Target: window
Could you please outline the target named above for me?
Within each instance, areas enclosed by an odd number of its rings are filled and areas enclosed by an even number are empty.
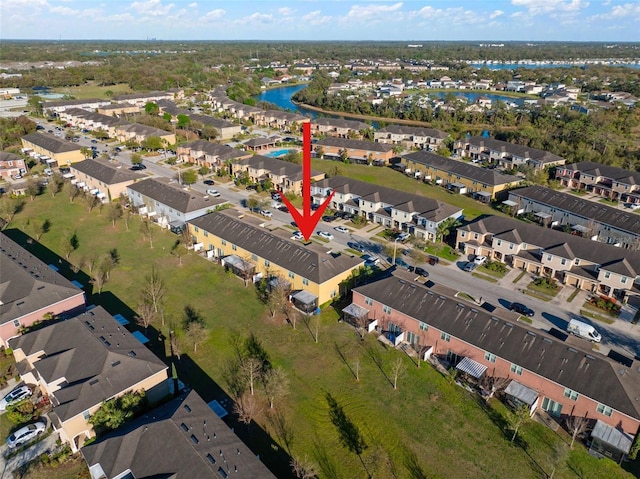
[[[258,259],[257,255],[256,254],[252,254],[252,259],[253,261],[257,261]]]
[[[460,235],[463,239],[466,235],[467,234],[463,231],[462,232],[461,230]]]
[[[208,237],[208,233],[209,232],[205,231],[203,233],[205,237]]]
[[[194,225],[194,229],[197,234],[199,231],[199,227],[195,226]]]
[[[336,290],[334,290],[330,293],[330,297],[333,298],[335,297],[337,293],[336,294]]]
[[[87,410],[83,412],[83,416],[84,420],[88,420],[91,416],[90,412],[91,411]]]
[[[627,282],[627,277],[623,276],[621,279],[621,283],[624,284]]]
[[[485,352],[484,359],[492,363],[495,363],[496,361],[496,355],[489,352]]]
[[[222,241],[222,245],[225,246],[227,244],[226,240],[223,239]]]
[[[390,314],[391,312],[391,308],[385,305],[383,305],[383,312],[387,314]]]
[[[499,238],[497,241],[497,246],[501,246],[502,242],[501,238],[500,240]]]
[[[566,265],[566,260],[567,259],[563,258],[561,260],[561,265],[564,265],[562,266]]]
[[[428,331],[428,324],[421,321],[419,321],[419,329],[422,331]]]
[[[510,370],[515,374],[521,376],[523,371],[523,368],[513,363],[512,362]]]
[[[574,265],[579,265],[580,263],[580,259],[578,258],[577,257],[574,261]]]
[[[365,297],[365,304],[370,305],[370,306],[373,305],[373,300],[371,298],[367,297]]]
[[[574,401],[577,401],[579,394],[575,391],[572,390],[568,388],[565,388],[564,392],[564,396]]]
[[[509,244],[509,249],[512,250],[514,249],[514,244],[512,243]]]
[[[231,245],[233,251],[236,251],[237,250],[237,246],[234,244]]]
[[[13,323],[16,328],[19,328],[21,325],[19,320],[17,319],[12,321],[14,322]]]
[[[266,260],[264,260],[264,263],[265,267],[270,267],[270,261]]]
[[[443,340],[447,342],[450,342],[451,337],[448,333],[442,332],[441,333],[441,340]]]
[[[605,405],[599,403],[596,409],[598,413],[602,414],[608,417],[612,416],[613,409],[612,408]]]
[[[309,280],[305,278],[303,278],[302,281],[303,285],[307,285],[309,284]]]
[[[604,275],[605,279],[609,279],[611,275],[612,274],[608,271],[604,273],[606,274]]]
[[[295,274],[293,272],[289,271],[288,273],[288,277],[292,279],[296,278],[295,277]]]
[[[551,254],[547,254],[547,261],[551,261],[552,260],[552,256]]]

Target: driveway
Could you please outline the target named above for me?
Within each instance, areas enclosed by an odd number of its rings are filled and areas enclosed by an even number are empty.
[[[58,433],[54,432],[41,441],[15,455],[8,459],[4,459],[9,451],[6,445],[6,443],[0,446],[0,479],[12,479],[13,477],[12,472],[35,459],[39,456],[48,451],[54,451],[57,447],[56,442],[58,438]]]

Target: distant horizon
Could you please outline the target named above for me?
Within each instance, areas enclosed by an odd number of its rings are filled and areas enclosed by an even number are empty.
[[[244,0],[113,0],[107,3],[102,0],[13,0],[0,3],[0,40],[35,41],[66,41],[145,41],[154,37],[155,41],[288,42],[511,42],[640,43],[640,2],[632,0],[492,0],[400,0],[263,0],[259,2]]]

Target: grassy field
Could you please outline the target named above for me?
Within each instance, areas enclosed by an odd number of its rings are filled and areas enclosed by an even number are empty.
[[[199,392],[206,401],[227,399],[226,363],[235,355],[236,338],[246,338],[251,331],[260,339],[274,366],[283,367],[290,380],[289,394],[275,402],[275,409],[270,409],[259,389],[256,394],[259,406],[249,427],[230,418],[235,430],[281,478],[291,477],[289,464],[290,456],[314,462],[320,478],[360,479],[369,476],[389,478],[528,478],[545,477],[557,464],[556,478],[595,477],[619,478],[632,477],[610,461],[593,459],[582,446],[554,461],[555,445],[567,443],[566,435],[532,421],[524,425],[513,446],[505,408],[497,401],[488,405],[427,364],[417,367],[414,360],[397,350],[387,348],[369,334],[362,342],[350,326],[338,321],[340,308],[327,307],[319,318],[318,342],[314,342],[315,325],[299,321],[295,330],[280,317],[273,320],[251,286],[246,288],[241,280],[224,272],[221,267],[191,253],[182,259],[183,267],[170,252],[177,236],[157,228],[152,246],[142,238],[137,218],[132,221],[128,232],[121,220],[114,228],[97,209],[90,213],[82,202],[71,203],[62,193],[53,198],[47,194],[28,202],[5,231],[47,262],[57,264],[67,276],[89,286],[86,266],[75,274],[68,263],[55,252],[60,252],[61,238],[66,231],[76,231],[79,247],[70,256],[70,262],[80,264],[81,257],[100,256],[116,247],[120,260],[100,296],[87,291],[90,302],[104,305],[112,314],[120,313],[132,320],[144,280],[155,263],[167,287],[165,324],[157,323],[147,332],[154,350],[161,355],[166,351],[158,333],[168,336],[169,326],[179,332],[185,305],[193,306],[206,322],[207,335],[194,352],[192,345],[183,340],[181,358],[176,363],[180,378]],[[340,444],[338,430],[330,420],[327,393],[333,397],[364,440],[361,457]],[[50,219],[52,229],[42,236],[40,243],[33,240],[35,223]],[[399,359],[400,369],[397,390],[392,387],[394,366]],[[53,470],[46,477],[71,477]],[[359,380],[354,376],[357,363]]]
[[[95,99],[93,98],[105,99],[109,98],[106,93],[110,91],[115,95],[134,93],[131,89],[128,84],[119,84],[107,86],[97,86],[92,81],[86,84],[81,86],[69,88],[56,88],[52,89],[52,92],[73,96],[77,99]]]

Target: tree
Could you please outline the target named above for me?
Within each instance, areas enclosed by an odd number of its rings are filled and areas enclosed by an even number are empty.
[[[93,150],[87,147],[81,147],[80,150],[81,154],[86,158],[89,158],[93,157]]]
[[[141,147],[147,150],[156,150],[161,149],[164,145],[164,141],[158,136],[150,136],[141,141]]]
[[[143,327],[146,333],[149,325],[155,321],[157,314],[154,309],[153,304],[149,303],[144,296],[139,303],[137,309],[137,313],[134,317],[134,319],[138,325]]]
[[[27,181],[26,186],[26,192],[28,196],[30,196],[32,202],[35,198],[40,192],[41,188],[39,184],[36,180],[32,178]]]
[[[146,113],[150,115],[158,115],[159,113],[159,106],[155,103],[151,102],[147,102],[149,103],[146,103],[144,108]]]
[[[49,180],[49,185],[48,183],[47,189],[51,194],[54,198],[57,193],[60,192],[64,184],[62,178],[57,174],[53,174]]]
[[[0,197],[0,217],[4,222],[3,229],[10,224],[13,219],[18,212],[20,212],[24,204],[23,200],[17,198],[13,198],[5,194]]]
[[[185,114],[178,114],[177,117],[177,127],[183,129],[187,129],[191,124],[191,120],[189,116]]]
[[[317,477],[317,472],[315,471],[315,467],[313,463],[309,462],[305,454],[304,458],[297,458],[295,457],[290,460],[290,465],[297,479],[313,479]]]
[[[179,337],[175,330],[171,329],[169,335],[171,354],[176,357],[179,362],[181,358],[181,346],[180,342]]]
[[[158,313],[159,309],[163,303],[166,291],[165,283],[159,274],[155,266],[153,266],[150,274],[145,279],[145,283],[142,292],[143,300],[153,305],[154,312]]]
[[[217,129],[209,125],[203,125],[202,130],[201,128],[200,135],[201,137],[206,139],[209,141],[213,140],[218,137],[219,133]]]
[[[109,399],[103,402],[99,409],[87,420],[96,428],[102,428],[108,430],[116,429],[135,416],[138,411],[142,408],[145,398],[145,393],[143,389],[140,391],[126,393],[120,397]]]
[[[152,222],[148,218],[144,218],[141,223],[140,228],[144,238],[148,240],[150,244],[150,248],[153,248],[153,239],[155,232]]]
[[[140,165],[143,161],[142,155],[138,153],[132,153],[131,156],[131,161],[132,165]]]
[[[436,237],[437,241],[443,241],[461,224],[459,220],[455,218],[449,218],[438,224],[436,231]]]
[[[85,201],[87,205],[88,209],[90,213],[101,201],[96,195],[92,194],[89,194],[85,196]]]
[[[194,169],[190,169],[185,171],[182,173],[182,181],[185,185],[189,186],[197,182],[198,178],[198,171]]]
[[[247,357],[241,362],[240,366],[240,370],[249,388],[250,394],[253,395],[254,391],[255,384],[261,376],[262,372],[262,362],[258,358],[252,357]]]
[[[179,239],[177,239],[172,247],[171,252],[171,254],[175,255],[178,258],[179,262],[179,266],[182,266],[182,258],[188,251],[186,245]]]
[[[509,421],[514,431],[513,435],[511,439],[511,443],[513,443],[520,427],[530,419],[530,411],[527,405],[520,405],[514,410],[510,414]]]
[[[285,371],[282,368],[278,367],[267,370],[263,378],[265,393],[269,403],[269,407],[273,409],[275,400],[279,399],[286,395],[289,391],[289,380]]]
[[[203,165],[198,170],[198,172],[203,179],[207,174],[211,173],[210,172],[210,170],[207,166]]]
[[[112,226],[115,227],[115,222],[123,216],[122,208],[120,204],[112,202],[108,204],[106,216],[108,220],[112,222]]]
[[[193,342],[194,352],[197,352],[197,344],[201,342],[206,338],[205,334],[207,330],[204,325],[200,322],[193,322],[188,325],[187,331],[187,337],[192,344]]]
[[[66,182],[63,187],[63,190],[68,197],[71,204],[74,200],[79,194],[79,191],[77,187],[73,184],[70,182]]]
[[[66,231],[63,235],[61,239],[61,251],[64,255],[66,260],[68,260],[72,252],[76,250],[79,245],[79,241],[77,236],[75,232],[71,231]]]
[[[38,241],[41,239],[42,235],[50,231],[51,226],[51,222],[47,219],[43,220],[45,221],[40,222],[36,222],[34,225],[34,231],[36,238]]]
[[[257,398],[252,395],[244,394],[237,399],[234,405],[234,413],[238,415],[238,419],[246,425],[248,430],[253,419],[253,418],[262,412],[262,408],[257,399]]]
[[[393,389],[397,389],[398,379],[403,376],[406,371],[406,366],[402,358],[398,357],[392,366]]]
[[[589,421],[586,417],[571,415],[566,420],[566,425],[567,429],[571,435],[572,439],[571,438],[570,448],[572,451],[575,440],[577,436],[583,433],[588,429]]]
[[[103,288],[107,281],[107,273],[100,268],[98,268],[95,273],[93,277],[90,281],[91,284],[97,288],[97,294],[101,294]]]
[[[284,280],[278,277],[271,280],[273,285],[270,290],[271,291],[266,292],[266,304],[273,319],[277,313],[282,312],[283,306],[289,302],[288,297],[288,287],[284,284]]]

